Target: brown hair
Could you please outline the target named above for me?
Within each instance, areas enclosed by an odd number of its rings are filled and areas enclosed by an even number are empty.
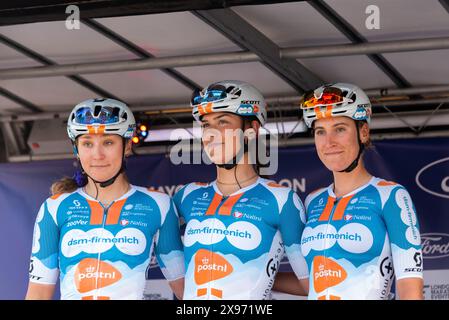
[[[373,147],[373,146],[370,136],[369,136],[366,142],[363,143],[365,149],[367,149]],[[368,125],[366,121],[362,120],[364,121],[356,121],[358,129],[359,131],[363,126],[364,124]]]
[[[66,176],[59,180],[53,183],[50,188],[51,194],[52,196],[58,194],[67,193],[71,193],[75,191],[80,187],[74,179]],[[129,183],[129,180],[125,172],[122,173],[124,180]]]
[[[78,185],[74,179],[69,177],[63,177],[63,178],[53,183],[50,188],[52,196],[57,194],[74,192],[78,187]]]

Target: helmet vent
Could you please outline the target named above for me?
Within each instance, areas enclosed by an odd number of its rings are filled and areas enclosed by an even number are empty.
[[[226,90],[227,93],[229,93],[236,87],[232,86],[229,86]]]
[[[96,105],[94,109],[94,116],[97,117],[98,117],[99,114],[102,108],[102,106],[100,105]]]

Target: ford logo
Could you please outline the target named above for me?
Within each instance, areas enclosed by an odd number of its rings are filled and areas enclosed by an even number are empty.
[[[441,173],[448,172],[449,164],[449,157],[432,162],[424,167],[417,173],[416,178],[416,182],[419,187],[426,192],[436,196],[449,199],[449,175],[445,177],[440,181],[432,183],[432,176],[429,172],[429,170],[437,173]]]
[[[443,233],[427,233],[421,234],[422,244],[422,249],[423,255],[425,259],[433,259],[447,257],[449,256],[449,234]]]

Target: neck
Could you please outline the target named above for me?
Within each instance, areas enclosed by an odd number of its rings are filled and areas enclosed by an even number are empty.
[[[334,181],[334,192],[336,197],[340,197],[345,195],[353,191],[367,183],[368,183],[372,176],[365,168],[362,160],[360,160],[358,166],[352,171],[348,173],[344,172],[339,172],[333,171]]]
[[[231,170],[225,170],[227,169],[217,167],[217,186],[220,191],[224,195],[228,195],[233,193],[237,191],[241,188],[248,186],[256,182],[259,177],[251,164],[248,164],[247,157],[246,153],[243,160],[242,158],[242,163],[240,163]]]
[[[124,195],[129,190],[130,186],[129,182],[125,178],[123,174],[120,174],[116,179],[112,185],[102,188],[99,184],[94,182],[89,178],[88,184],[84,187],[84,191],[90,196],[96,199],[104,205],[108,206],[114,201]],[[98,194],[96,193],[98,189]]]

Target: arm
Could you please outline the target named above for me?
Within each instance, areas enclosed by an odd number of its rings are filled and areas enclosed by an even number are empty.
[[[28,288],[25,299],[28,300],[51,300],[53,297],[55,289],[56,284],[43,284],[35,283],[30,281],[28,287]]]
[[[29,276],[30,279],[25,299],[52,299],[55,289],[55,287],[59,273],[58,267],[59,243],[59,229],[54,219],[48,209],[47,204],[45,201],[40,209],[35,222],[33,237],[32,253],[30,261]]]
[[[405,278],[397,281],[396,287],[398,295],[400,300],[424,300],[423,293],[423,279],[419,278]]]
[[[161,270],[165,277],[168,281],[171,288],[179,300],[183,297],[184,285],[184,278],[185,270],[184,263],[183,246],[181,240],[179,225],[179,219],[173,202],[167,197],[168,205],[167,204],[168,210],[161,226],[156,241],[155,252]]]
[[[309,283],[308,279],[303,279],[299,280],[293,272],[279,272],[276,276],[276,278],[274,283],[273,290],[284,293],[303,296],[307,296],[308,294]]]
[[[409,194],[402,186],[398,186],[391,194],[384,207],[383,214],[389,237],[397,283],[397,293],[400,299],[423,299],[423,264],[419,226],[415,209]]]
[[[169,284],[172,290],[176,296],[178,300],[181,300],[183,298],[184,288],[184,277],[178,279],[177,280],[169,281]]]
[[[281,272],[277,274],[274,286],[274,290],[287,293],[308,296],[308,278],[309,274],[307,264],[304,257],[301,252],[300,246],[302,233],[305,226],[305,212],[303,204],[297,194],[292,191],[289,191],[288,199],[283,207],[280,216],[279,227],[287,256],[294,273],[290,272]]]

